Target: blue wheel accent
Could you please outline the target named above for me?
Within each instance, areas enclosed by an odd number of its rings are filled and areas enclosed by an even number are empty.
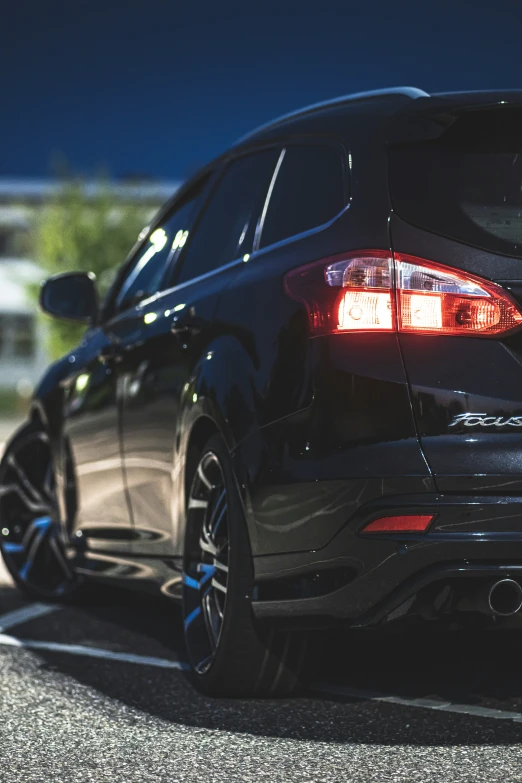
[[[184,625],[185,629],[200,615],[202,610],[200,606],[194,609],[188,616],[184,621]]]

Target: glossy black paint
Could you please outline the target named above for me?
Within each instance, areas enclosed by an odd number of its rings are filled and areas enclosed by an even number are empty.
[[[241,443],[235,452],[236,471],[242,478],[247,493],[251,542],[254,556],[319,548],[326,545],[361,504],[401,485],[404,491],[425,491],[435,488],[416,436],[406,379],[395,335],[334,335],[310,340],[310,375],[314,396],[309,406],[300,412],[259,430]],[[382,357],[382,362],[375,363],[375,355]]]
[[[424,453],[439,489],[454,491],[487,488],[493,476],[506,476],[510,481],[522,479],[522,462],[519,455],[522,442],[522,428],[503,428],[450,426],[455,417],[464,412],[475,412],[506,419],[519,415],[522,411],[520,384],[522,377],[522,336],[519,332],[502,339],[487,339],[400,335],[400,344],[410,384],[415,418]],[[521,260],[485,252],[418,229],[393,216],[390,224],[393,249],[456,267],[504,284],[516,298],[520,296]]]
[[[90,329],[79,347],[48,370],[35,395],[32,414],[45,422],[55,451],[62,510],[79,572],[90,578],[117,580],[179,598],[186,518],[185,509],[187,459],[217,430],[228,446],[244,505],[256,575],[255,613],[261,618],[340,618],[357,624],[381,619],[420,585],[467,573],[511,573],[522,565],[513,544],[522,542],[522,430],[449,427],[455,415],[470,411],[500,417],[522,416],[522,332],[501,340],[385,334],[340,334],[310,339],[304,307],[286,295],[281,281],[287,270],[343,252],[366,248],[405,252],[504,282],[522,300],[522,262],[484,252],[410,226],[393,213],[388,190],[386,141],[409,132],[418,134],[416,109],[472,101],[471,96],[418,98],[397,94],[329,106],[278,122],[238,144],[210,167],[212,184],[229,157],[265,147],[312,140],[343,147],[348,162],[349,196],[345,209],[328,224],[259,251],[253,239],[247,253],[211,273],[177,286],[173,275],[182,252],[171,259],[166,277],[172,282],[155,295],[118,314],[102,309],[100,324]],[[430,533],[422,536],[363,536],[360,527],[380,514],[421,511],[438,514]],[[67,465],[73,465],[78,503],[65,502]]]

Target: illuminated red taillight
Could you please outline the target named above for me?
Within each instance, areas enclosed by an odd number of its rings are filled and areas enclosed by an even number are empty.
[[[400,532],[425,532],[435,517],[432,513],[431,515],[402,515],[383,517],[374,520],[364,527],[361,531],[363,533]]]
[[[522,312],[504,289],[496,284],[473,275],[414,257],[395,253],[397,305],[399,331],[458,335],[469,334],[479,336],[497,335],[509,331],[522,324]]]
[[[494,336],[508,332],[522,325],[522,311],[501,286],[468,273],[408,255],[397,254],[393,257],[386,251],[365,250],[326,259],[291,271],[285,276],[285,287],[288,294],[306,305],[313,335],[341,332],[380,331],[397,331],[424,334]]]

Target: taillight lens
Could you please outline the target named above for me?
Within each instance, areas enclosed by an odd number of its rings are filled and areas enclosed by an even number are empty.
[[[400,331],[434,333],[449,335],[473,334],[479,336],[497,335],[511,330],[522,323],[522,313],[506,291],[496,284],[478,277],[437,264],[406,255],[395,254],[398,323]]]
[[[393,286],[393,270],[392,261],[388,254],[380,255],[373,254],[344,261],[331,263],[326,267],[325,274],[326,282],[331,286],[340,285],[344,290],[340,296],[337,309],[337,329],[342,331],[365,330],[390,330],[394,328],[394,311],[391,293]]]
[[[285,289],[291,297],[300,301],[307,307],[312,334],[316,335],[346,331],[392,331],[395,327],[395,311],[392,293],[393,289],[393,262],[388,251],[360,251],[355,254],[337,256],[299,268],[288,273],[285,278]]]
[[[467,273],[411,256],[395,254],[394,258],[386,251],[369,250],[333,257],[292,271],[285,276],[285,287],[288,294],[307,305],[312,335],[342,332],[375,331],[397,331],[430,334],[455,335],[493,336],[511,331],[522,324],[522,312],[506,291],[496,284]]]

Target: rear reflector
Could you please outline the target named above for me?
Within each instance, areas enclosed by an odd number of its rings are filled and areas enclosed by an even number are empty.
[[[425,532],[435,517],[435,515],[400,515],[398,516],[391,516],[379,518],[371,522],[363,528],[361,532],[366,533],[389,532]]]
[[[303,303],[307,308],[312,335],[347,332],[392,331],[428,334],[492,337],[510,332],[522,326],[522,312],[508,292],[499,285],[471,274],[416,257],[379,250],[363,250],[325,259],[291,271],[285,277],[285,289],[290,297]]]

